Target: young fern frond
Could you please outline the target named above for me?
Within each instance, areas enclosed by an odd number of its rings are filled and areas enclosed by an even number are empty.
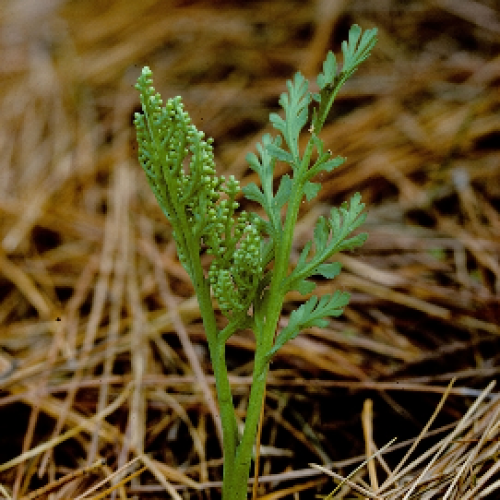
[[[282,346],[306,328],[327,326],[329,317],[339,316],[349,301],[349,294],[338,291],[320,298],[313,296],[291,313],[288,325],[276,334],[285,294],[294,289],[305,295],[314,292],[315,283],[309,279],[316,274],[331,280],[340,273],[341,264],[329,261],[336,252],[358,248],[367,238],[366,234],[351,235],[366,220],[360,195],[356,194],[339,208],[332,208],[329,218],[319,217],[314,229],[313,240],[306,244],[294,269],[289,266],[294,230],[303,199],[312,200],[322,186],[313,180],[321,171],[329,172],[343,164],[344,158],[333,156],[318,136],[326,120],[336,95],[345,81],[369,55],[376,42],[376,29],[368,30],[361,35],[361,29],[354,24],[342,46],[344,65],[339,73],[334,53],[329,52],[317,81],[321,92],[310,94],[307,81],[299,72],[287,84],[288,92],[281,95],[279,102],[284,111],[284,117],[272,112],[269,119],[278,132],[277,136],[264,135],[256,151],[247,155],[249,165],[259,176],[260,188],[253,182],[243,189],[246,198],[259,204],[264,209],[265,217],[243,212],[237,214],[240,188],[238,180],[216,176],[212,142],[196,129],[185,111],[180,97],[169,99],[165,105],[153,88],[151,70],[145,66],[137,82],[143,112],[135,115],[140,162],[161,208],[172,225],[180,261],[193,281],[207,335],[217,388],[224,438],[224,458],[223,499],[242,500],[246,498],[246,487],[269,363]],[[253,380],[243,435],[238,433],[225,359],[225,343],[236,331],[251,327],[255,335],[256,345]],[[281,176],[278,189],[274,191],[274,172],[277,161],[290,165],[290,174]],[[220,331],[217,326],[211,296],[216,298],[220,310],[229,322]],[[205,252],[213,256],[208,272],[202,268],[200,256]],[[310,135],[303,152],[299,147],[299,136],[307,129]],[[311,118],[309,111],[311,102],[316,103]]]
[[[320,89],[320,94],[313,94],[312,98],[320,105],[313,111],[312,129],[317,133],[321,130],[333,104],[334,100],[340,89],[345,82],[357,69],[362,62],[367,59],[376,43],[376,36],[377,32],[376,28],[370,30],[366,30],[361,37],[361,29],[358,25],[353,25],[350,30],[348,40],[342,43],[342,50],[344,62],[342,70],[338,72],[335,56],[330,50],[323,65],[323,71],[317,78],[317,82]]]
[[[224,185],[225,178],[216,176],[212,139],[204,140],[204,134],[196,129],[185,111],[180,97],[169,99],[164,107],[161,97],[154,90],[151,70],[145,66],[136,86],[139,92],[144,113],[136,113],[134,123],[136,127],[139,147],[139,160],[160,206],[172,226],[180,260],[194,281],[193,263],[198,260],[204,245],[214,257],[209,274],[209,283],[223,313],[227,316],[249,309],[262,271],[260,251],[261,242],[259,221],[251,214],[241,213],[237,219],[233,217],[239,205],[235,200],[240,190],[239,183],[231,176]],[[188,169],[184,171],[184,164],[188,160]]]

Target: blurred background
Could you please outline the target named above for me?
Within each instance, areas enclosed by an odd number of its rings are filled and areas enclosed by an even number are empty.
[[[378,29],[380,39],[371,56],[343,88],[321,137],[334,154],[348,157],[344,166],[321,178],[323,187],[317,199],[303,207],[294,247],[295,257],[310,238],[315,219],[359,190],[368,208],[368,242],[358,252],[339,256],[345,271],[333,282],[319,282],[319,294],[339,288],[352,292],[351,305],[326,330],[310,329],[279,352],[270,375],[262,442],[262,475],[285,474],[262,485],[261,493],[303,484],[300,474],[310,462],[335,464],[337,471],[348,473],[366,451],[361,414],[368,397],[373,403],[372,421],[373,441],[380,448],[397,434],[399,441],[416,436],[430,416],[451,378],[459,378],[435,425],[448,425],[462,416],[478,393],[499,374],[500,332],[500,7],[496,0],[378,0],[170,1],[148,0],[3,0],[0,9],[0,464],[81,424],[83,432],[0,473],[0,482],[15,499],[105,456],[107,467],[55,490],[53,498],[70,498],[142,452],[149,454],[148,470],[113,493],[122,498],[166,498],[170,487],[185,498],[218,498],[222,456],[214,428],[213,381],[200,318],[189,280],[177,260],[169,228],[137,162],[133,115],[139,108],[135,82],[144,64],[152,67],[156,88],[165,99],[181,94],[195,125],[214,139],[218,173],[238,177],[243,185],[256,180],[244,159],[265,132],[274,133],[268,122],[269,113],[279,111],[278,100],[287,80],[300,70],[317,90],[315,78],[329,49],[338,54],[351,24]],[[244,332],[229,340],[228,359],[239,416],[244,419],[254,339]],[[304,498],[331,491],[332,482],[317,474],[308,484]],[[122,395],[128,396],[106,419],[90,419]],[[284,317],[305,298],[291,294]],[[405,451],[395,451],[385,457],[392,468]],[[175,323],[174,308],[185,326]],[[287,170],[280,165],[276,177]]]

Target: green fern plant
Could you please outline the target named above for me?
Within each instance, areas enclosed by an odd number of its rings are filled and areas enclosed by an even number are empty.
[[[276,334],[285,295],[293,289],[307,295],[314,291],[316,284],[308,279],[313,275],[321,275],[330,280],[340,273],[340,264],[328,261],[335,253],[360,247],[367,238],[366,234],[351,235],[366,220],[360,195],[356,194],[339,208],[333,208],[328,218],[320,217],[315,225],[313,241],[306,244],[294,269],[290,271],[290,254],[300,205],[304,197],[311,201],[317,194],[321,186],[313,179],[323,171],[329,172],[343,163],[345,158],[332,156],[318,136],[327,118],[335,98],[342,85],[368,56],[376,41],[376,29],[364,31],[355,25],[350,28],[348,40],[342,43],[343,65],[339,71],[334,53],[329,52],[317,80],[320,93],[310,93],[306,79],[299,73],[287,83],[288,93],[283,93],[279,101],[285,116],[272,113],[269,119],[279,134],[274,138],[266,133],[257,147],[258,155],[248,154],[247,161],[260,178],[260,187],[252,183],[242,189],[246,198],[262,206],[267,217],[245,212],[237,213],[239,205],[236,199],[241,187],[236,179],[216,176],[212,142],[192,124],[180,97],[169,99],[165,105],[153,86],[151,70],[145,66],[136,86],[140,93],[142,112],[135,115],[140,162],[161,208],[172,226],[180,261],[190,276],[197,296],[212,360],[223,432],[224,471],[223,476],[223,499],[240,500],[246,498],[252,455],[270,360],[279,349],[303,330],[312,326],[325,327],[329,317],[341,315],[350,295],[339,291],[319,299],[314,295],[291,314],[288,325]],[[254,332],[256,343],[253,380],[243,434],[239,434],[228,377],[225,354],[226,341],[237,331],[249,328]],[[290,165],[292,175],[282,175],[277,191],[273,190],[273,174],[277,160]],[[212,295],[216,298],[220,310],[228,321],[223,329],[217,327]],[[207,273],[203,269],[200,257],[206,252],[214,256]],[[309,140],[303,152],[299,148],[299,136],[307,126]]]

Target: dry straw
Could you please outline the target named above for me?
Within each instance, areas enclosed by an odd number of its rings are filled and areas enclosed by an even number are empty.
[[[329,48],[336,51],[351,22],[380,28],[379,50],[339,96],[340,119],[326,125],[322,139],[337,153],[350,159],[347,166],[321,179],[320,201],[303,207],[291,263],[311,236],[311,222],[354,191],[361,191],[370,209],[367,230],[371,235],[362,252],[343,256],[340,285],[355,293],[344,317],[333,321],[326,333],[314,329],[284,348],[272,368],[268,386],[259,495],[331,493],[332,479],[306,465],[310,462],[325,464],[325,453],[342,478],[396,434],[400,439],[374,462],[380,489],[398,461],[422,429],[454,376],[457,380],[431,429],[400,471],[400,480],[381,493],[400,500],[413,485],[415,498],[443,498],[454,482],[452,498],[493,498],[499,490],[497,395],[491,392],[463,422],[463,431],[417,483],[425,466],[491,381],[498,378],[500,251],[498,132],[499,18],[490,1],[408,2],[349,2],[276,0],[235,6],[233,2],[131,2],[4,0],[0,14],[0,130],[0,380],[1,464],[50,443],[54,447],[0,472],[1,495],[17,499],[106,457],[108,464],[51,492],[57,498],[74,498],[144,453],[151,454],[139,479],[116,486],[118,496],[162,495],[169,490],[195,497],[199,487],[207,497],[218,498],[221,461],[207,397],[214,387],[198,310],[186,274],[177,261],[170,234],[137,165],[131,118],[138,101],[133,85],[142,65],[152,65],[164,96],[182,94],[197,126],[216,138],[218,173],[242,179],[242,185],[256,181],[243,158],[266,130],[267,116],[287,80],[298,68],[312,78]],[[231,338],[228,345],[234,365],[248,361],[254,340],[243,335]],[[234,393],[244,401],[249,392],[249,369],[244,365],[229,374]],[[373,399],[372,443],[364,443],[361,413],[366,398]],[[180,317],[202,370],[202,376],[182,347],[176,316]],[[94,417],[118,400],[132,380],[134,394],[98,425]],[[335,422],[328,408],[333,396],[342,403],[346,417]],[[301,296],[290,294],[283,318],[300,302]],[[82,429],[72,438],[60,443],[61,436],[75,428]],[[364,488],[372,488],[370,476],[362,469]],[[332,292],[328,283],[321,282],[321,293]],[[165,311],[168,296],[176,307]],[[344,485],[339,495],[353,496]],[[383,427],[398,429],[386,437]]]

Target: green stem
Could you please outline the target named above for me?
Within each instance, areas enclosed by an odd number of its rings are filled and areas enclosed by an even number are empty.
[[[195,290],[206,335],[213,367],[223,435],[223,457],[234,457],[238,440],[238,432],[236,418],[228,375],[225,356],[225,343],[220,339],[210,293],[210,288],[207,280],[204,275],[200,259],[199,244],[191,237],[186,237],[192,233],[184,212],[177,213],[181,232],[185,239],[190,265],[190,276]],[[230,461],[228,465],[224,464],[224,477],[232,475]]]
[[[225,344],[217,339],[217,331],[216,322],[208,287],[204,287],[203,293],[200,290],[197,294],[204,326],[207,335],[210,357],[212,361],[221,421],[223,432],[223,450],[224,456],[231,457],[235,455],[238,436],[237,426],[226,364],[225,353]]]
[[[293,239],[294,230],[303,194],[303,170],[308,167],[311,150],[310,144],[308,144],[304,158],[297,173],[297,177],[287,209],[282,239],[277,246],[275,262],[268,300],[265,301],[265,320],[262,332],[256,332],[257,343],[255,357],[252,385],[243,435],[237,449],[231,476],[224,473],[223,490],[223,500],[244,500],[247,496],[247,484],[249,476],[253,449],[257,431],[269,367],[267,354],[272,348],[277,327],[285,295],[285,291],[282,285],[287,275],[289,260]]]
[[[226,364],[225,353],[225,343],[218,340],[218,331],[208,284],[199,265],[192,266],[197,276],[193,276],[200,310],[207,337],[210,355],[212,362],[216,386],[216,390],[223,433],[223,457],[235,457],[236,449],[238,438],[238,432],[236,419]],[[226,461],[224,467],[224,476],[231,473],[230,466],[226,467]],[[227,464],[232,463],[227,460]]]

